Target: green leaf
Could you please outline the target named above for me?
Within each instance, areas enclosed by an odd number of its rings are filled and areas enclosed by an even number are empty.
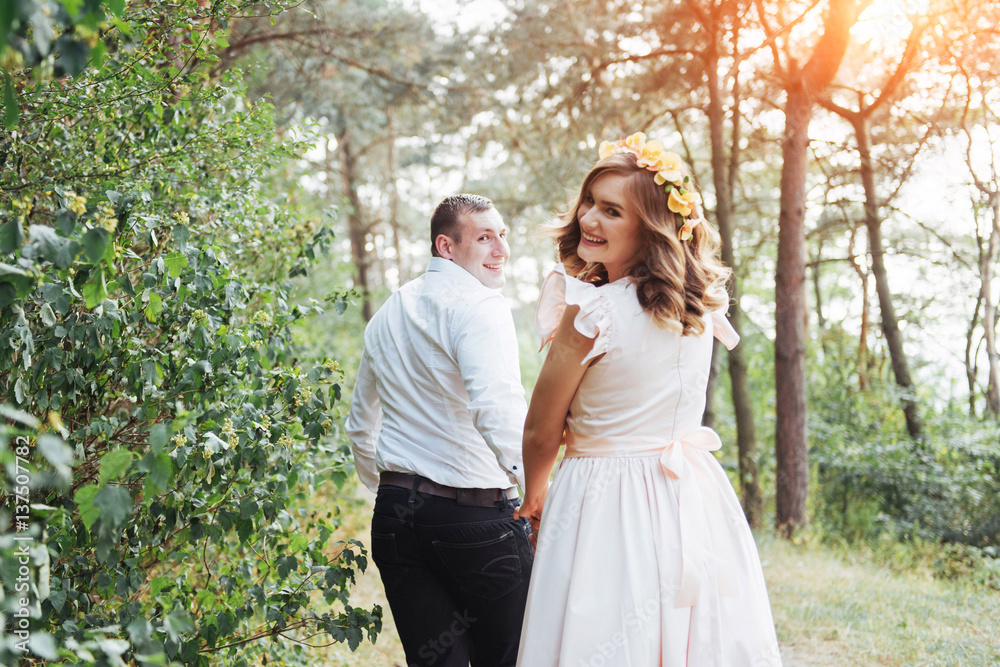
[[[94,499],[100,489],[97,485],[90,484],[83,487],[77,490],[74,495],[74,502],[76,503],[81,519],[89,531],[99,515],[99,511],[94,505]]]
[[[144,498],[153,498],[166,490],[174,474],[172,459],[165,453],[147,452],[140,463],[139,469],[147,474],[143,492]]]
[[[173,234],[179,248],[183,252],[186,248],[190,236],[190,231],[184,225],[178,224],[173,227]]]
[[[76,225],[77,215],[68,209],[60,209],[57,213],[57,223],[56,227],[58,234],[64,237],[69,237],[75,229]]]
[[[39,437],[37,443],[38,450],[46,461],[56,469],[64,478],[69,479],[71,472],[71,466],[74,458],[72,449],[59,437],[47,434]]]
[[[186,612],[182,610],[174,610],[166,618],[165,628],[172,639],[176,640],[180,639],[181,635],[194,631],[194,624],[188,616]]]
[[[133,453],[126,449],[116,449],[102,456],[100,461],[99,484],[103,487],[108,481],[118,478],[128,469],[132,462],[133,458]]]
[[[165,255],[164,260],[168,273],[171,278],[178,278],[186,267],[188,266],[188,260],[182,253],[177,252]]]
[[[52,605],[56,612],[61,612],[67,598],[67,593],[62,590],[51,591],[48,600]]]
[[[0,3],[0,51],[7,44],[7,40],[11,29],[15,13],[15,9],[18,7],[18,3],[14,2],[5,1]]]
[[[134,287],[128,274],[126,273],[122,273],[119,278],[118,283],[125,293],[133,297],[137,294],[136,293]]]
[[[225,637],[233,633],[236,628],[236,620],[234,614],[227,610],[227,611],[220,613],[217,618],[217,623],[221,636]]]
[[[36,631],[31,633],[28,642],[30,650],[36,655],[48,661],[56,661],[59,657],[54,639],[51,634],[44,632]]]
[[[86,257],[91,263],[96,264],[100,262],[106,251],[110,241],[110,234],[104,229],[99,229],[95,228],[87,231],[82,240],[84,249],[84,253]]]
[[[57,39],[55,50],[57,54],[55,63],[57,67],[57,72],[60,68],[63,73],[73,76],[80,74],[88,65],[90,58],[90,46],[85,42],[74,38],[69,34],[64,34]]]
[[[126,489],[118,486],[104,486],[93,499],[93,506],[99,510],[102,523],[113,529],[117,529],[125,523],[131,513],[133,505],[132,497]]]
[[[0,283],[0,311],[17,301],[17,290],[14,285],[7,283]]]
[[[105,300],[108,296],[106,285],[104,271],[101,267],[83,287],[83,294],[87,308],[93,308]]]
[[[51,307],[47,302],[40,308],[39,314],[42,321],[46,326],[51,327],[56,324],[56,319],[53,311]]]
[[[107,51],[107,47],[103,41],[98,41],[98,42],[91,51],[91,66],[99,70],[102,68]]]
[[[149,443],[153,451],[158,453],[163,451],[169,440],[170,434],[168,427],[164,424],[156,424],[150,429],[149,438]]]
[[[4,126],[8,129],[12,129],[17,125],[19,117],[19,110],[17,94],[14,88],[12,79],[9,73],[4,71],[3,95],[4,111],[3,120]],[[4,38],[8,34],[5,31]]]
[[[72,18],[77,17],[83,0],[59,0],[66,10],[68,15]]]
[[[122,14],[124,11],[126,4],[126,0],[107,0],[107,4],[109,9],[116,18],[121,18]]]
[[[20,221],[16,218],[12,218],[0,226],[0,253],[12,253],[20,249],[23,243],[24,237]]]
[[[0,416],[20,423],[32,429],[37,429],[40,423],[35,417],[23,411],[6,404],[0,404]]]
[[[153,627],[147,618],[136,618],[128,625],[127,629],[131,641],[136,645],[142,645],[149,641],[153,632]]]
[[[149,301],[144,311],[147,320],[154,323],[162,311],[163,307],[161,298],[157,293],[149,292]]]
[[[153,598],[156,596],[168,586],[172,584],[172,580],[166,576],[161,576],[153,579],[150,583],[150,594]]]
[[[27,277],[28,275],[26,271],[18,267],[0,262],[0,279],[7,277]]]

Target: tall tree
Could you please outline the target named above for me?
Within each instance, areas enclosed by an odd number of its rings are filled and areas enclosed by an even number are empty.
[[[987,363],[986,410],[995,417],[1000,417],[1000,356],[997,345],[997,332],[998,310],[994,301],[993,284],[1000,243],[1000,175],[995,154],[988,162],[988,176],[981,175],[973,155],[975,141],[968,120],[975,92],[979,92],[978,98],[983,107],[980,111],[984,117],[984,123],[980,130],[986,137],[991,148],[994,146],[991,129],[1000,119],[989,106],[988,95],[978,90],[969,77],[967,83],[968,96],[962,119],[962,129],[967,139],[966,162],[980,201],[975,204],[977,228],[976,232],[980,289],[977,301],[977,316],[981,305],[983,338],[986,350]],[[984,225],[986,229],[985,234],[979,230]]]
[[[775,342],[777,487],[776,492],[776,524],[782,535],[789,536],[805,522],[809,472],[805,370],[806,272],[805,219],[805,193],[810,125],[816,98],[832,81],[847,50],[850,29],[858,17],[858,0],[829,0],[822,33],[804,66],[790,53],[782,54],[778,44],[781,33],[773,28],[761,1],[757,3],[761,22],[772,43],[772,55],[786,95],[784,110],[785,124],[783,140],[778,252],[776,272],[775,305],[776,335]]]
[[[719,0],[703,6],[698,0],[686,0],[707,35],[701,55],[704,65],[708,102],[705,108],[708,121],[711,153],[711,168],[715,199],[714,213],[722,239],[722,259],[736,272],[731,286],[732,302],[729,317],[736,332],[743,336],[740,281],[735,250],[734,222],[733,218],[735,181],[740,159],[741,122],[740,105],[742,95],[739,68],[747,55],[737,52],[745,11],[750,4],[731,0]],[[740,482],[743,507],[750,525],[756,527],[760,524],[762,505],[757,458],[756,428],[751,403],[744,346],[737,346],[728,352],[728,366],[736,424]],[[730,100],[728,111],[730,125],[728,141],[726,137],[726,93]],[[731,81],[729,91],[722,90],[727,72]]]
[[[921,37],[926,27],[924,22],[914,22],[905,49],[896,66],[871,102],[867,101],[867,93],[858,91],[857,109],[849,109],[826,97],[817,98],[822,106],[845,119],[853,129],[860,161],[860,176],[864,193],[864,222],[868,235],[869,249],[881,316],[881,328],[887,343],[896,383],[901,391],[901,400],[909,434],[915,440],[922,439],[922,429],[917,402],[914,393],[914,385],[904,347],[885,264],[880,212],[881,204],[876,183],[876,170],[872,154],[872,119],[879,111],[893,100],[904,78],[916,62]]]

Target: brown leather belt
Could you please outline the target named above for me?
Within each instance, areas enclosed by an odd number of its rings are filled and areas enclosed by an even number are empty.
[[[397,487],[409,490],[415,489],[418,493],[456,500],[456,504],[463,506],[493,507],[494,503],[517,497],[516,486],[509,489],[490,488],[486,489],[472,488],[459,488],[442,485],[424,477],[412,474],[385,471],[380,474],[380,486],[385,485]]]

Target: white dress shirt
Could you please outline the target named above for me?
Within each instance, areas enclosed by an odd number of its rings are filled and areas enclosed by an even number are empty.
[[[468,272],[448,259],[432,258],[425,274],[403,286],[388,299],[365,328],[363,353],[346,425],[358,475],[367,488],[376,491],[382,470],[417,474],[444,485],[462,488],[505,488],[515,484],[523,487],[521,444],[526,407],[520,376],[516,336],[510,310],[499,290],[487,288]]]

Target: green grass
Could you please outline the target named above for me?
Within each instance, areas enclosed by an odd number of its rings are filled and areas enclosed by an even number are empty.
[[[758,536],[758,545],[786,667],[849,667],[870,665],[963,667],[1000,666],[1000,592],[986,587],[975,588],[968,580],[944,581],[933,578],[928,567],[905,569],[887,563],[866,550],[824,546],[810,540],[796,545],[764,534]],[[351,603],[356,606],[382,605],[385,615],[385,628],[375,644],[363,643],[357,652],[351,653],[346,646],[337,645],[311,651],[309,664],[330,667],[404,667],[405,661],[375,566],[370,566],[353,590]],[[340,499],[343,538],[354,537],[367,545],[372,497],[366,490],[346,491]]]
[[[794,545],[771,537],[762,537],[758,542],[780,642],[788,655],[787,666],[819,666],[887,665],[968,667],[1000,665],[1000,592],[987,588],[976,589],[968,582],[935,580],[927,571],[894,571],[864,551],[831,550],[815,544]]]

